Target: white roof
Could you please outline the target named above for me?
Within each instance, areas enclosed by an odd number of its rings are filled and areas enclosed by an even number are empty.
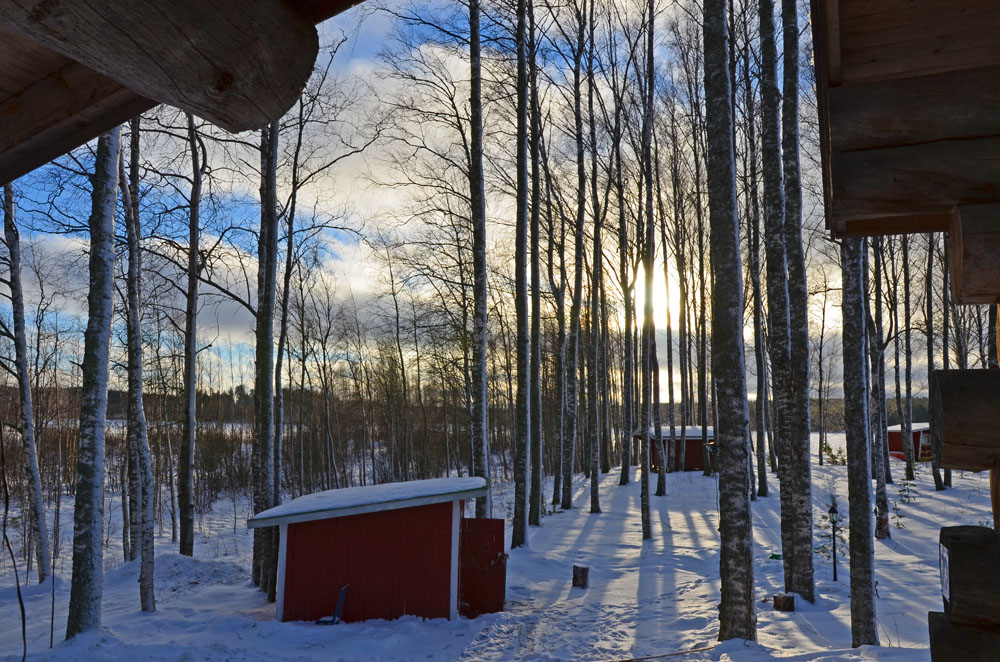
[[[679,426],[675,426],[674,430],[675,438],[680,438],[683,430],[685,438],[700,438],[702,435],[702,428],[699,426],[689,426],[685,427]],[[661,437],[668,440],[670,436],[670,425],[661,425]],[[712,427],[706,427],[708,439],[714,439],[714,431]],[[651,426],[648,432],[651,438],[655,437],[655,427]],[[639,436],[638,430],[633,436]]]
[[[486,494],[486,481],[480,477],[444,478],[399,482],[329,490],[302,496],[260,513],[248,520],[248,528],[255,528],[338,517],[387,510],[419,506],[482,496]]]
[[[912,422],[912,432],[925,431],[929,431],[929,423],[923,422]],[[895,425],[886,427],[888,431],[901,431],[901,425]]]

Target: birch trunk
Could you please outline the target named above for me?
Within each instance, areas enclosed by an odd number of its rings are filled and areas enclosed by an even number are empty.
[[[480,16],[480,0],[470,0],[469,7],[470,37],[470,119],[471,147],[469,172],[471,209],[473,233],[473,296],[474,302],[472,368],[471,426],[473,461],[473,469],[476,476],[483,477],[487,483],[487,495],[476,499],[476,517],[491,517],[492,509],[489,471],[487,337],[487,285],[485,188],[483,168],[483,138]]]
[[[139,118],[131,121],[131,132],[129,186],[125,185],[125,173],[123,159],[119,174],[125,217],[128,257],[126,295],[126,323],[128,371],[128,446],[136,463],[135,471],[137,475],[138,545],[140,558],[140,603],[142,611],[155,612],[154,575],[154,530],[153,495],[154,485],[143,398],[143,353],[141,331],[141,295],[142,278],[138,189],[139,181]]]
[[[89,221],[90,235],[88,318],[84,341],[76,491],[72,572],[66,638],[100,628],[103,591],[103,498],[105,435],[109,365],[109,349],[113,311],[114,269],[114,217],[117,199],[120,126],[99,137],[92,186],[92,209]]]
[[[194,515],[193,464],[197,422],[196,409],[197,385],[197,314],[199,291],[199,277],[200,207],[203,167],[193,115],[187,113],[187,136],[192,168],[192,174],[189,207],[189,228],[184,343],[183,389],[184,413],[182,437],[178,457],[177,493],[179,516],[179,551],[182,555],[193,556],[194,538]]]
[[[528,213],[528,134],[529,108],[526,0],[517,0],[516,38],[517,64],[516,97],[516,170],[515,291],[516,334],[516,392],[514,446],[514,509],[512,527],[511,548],[519,547],[527,543],[527,509],[529,458],[531,446],[531,378],[527,271]]]
[[[869,446],[867,403],[864,381],[865,342],[863,328],[864,298],[861,239],[854,238],[841,240],[841,261],[843,284],[843,352],[845,408],[848,471],[851,605],[852,646],[878,645],[874,596],[874,541],[872,527],[871,479],[869,469]]]
[[[531,330],[530,347],[531,355],[529,407],[530,413],[531,482],[529,496],[529,525],[539,526],[543,509],[542,480],[543,464],[542,399],[541,376],[542,372],[541,333],[540,217],[541,198],[540,185],[540,150],[539,139],[541,131],[537,84],[538,70],[536,60],[537,56],[536,33],[533,0],[527,0],[530,110],[529,148],[531,167],[530,231],[531,311]]]
[[[592,0],[589,4],[589,35],[587,67],[589,132],[591,157],[591,205],[593,220],[592,274],[590,290],[591,349],[588,391],[590,453],[589,462],[591,513],[600,513],[599,488],[601,436],[600,387],[603,382],[600,369],[602,353],[601,333],[603,326],[600,295],[603,276],[602,221],[598,190],[596,115],[594,106],[595,20],[594,9],[596,2]]]
[[[911,316],[909,240],[909,235],[903,235],[902,240],[903,279],[904,297],[903,301],[904,311],[903,329],[904,343],[904,381],[905,387],[904,406],[902,414],[901,429],[905,462],[905,478],[909,481],[915,480],[914,465],[914,452],[912,440],[912,357],[910,316]]]
[[[9,270],[9,281],[13,327],[13,339],[15,354],[15,369],[18,386],[20,436],[24,453],[24,466],[30,514],[30,525],[35,548],[34,553],[37,563],[39,584],[49,577],[51,565],[48,537],[38,460],[30,376],[28,370],[28,355],[24,303],[21,274],[21,257],[19,232],[15,220],[13,186],[7,182],[3,187],[4,238],[8,250]]]
[[[742,270],[738,228],[735,161],[732,137],[733,115],[728,60],[728,34],[724,0],[706,0],[704,7],[705,86],[707,141],[707,166],[711,237],[713,350],[712,355],[712,373],[717,386],[718,425],[715,432],[718,449],[720,529],[721,543],[720,571],[721,589],[719,639],[756,639],[752,525],[749,492],[748,413],[744,363]]]

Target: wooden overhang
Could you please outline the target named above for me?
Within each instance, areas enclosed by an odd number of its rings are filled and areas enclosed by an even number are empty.
[[[822,168],[827,227],[835,237],[949,230],[966,205],[992,205],[1000,203],[1000,5],[994,0],[812,0],[811,18],[814,37]],[[989,211],[1000,226],[1000,206]]]
[[[0,182],[9,182],[158,103],[168,103],[233,131],[259,128],[280,117],[294,104],[313,69],[318,49],[317,24],[363,0],[125,0],[0,0]]]

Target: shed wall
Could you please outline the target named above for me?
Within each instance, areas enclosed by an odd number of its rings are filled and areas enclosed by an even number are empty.
[[[343,614],[343,621],[351,622],[377,618],[392,619],[407,614],[433,618],[450,617],[453,503],[445,502],[421,507],[390,510],[288,525],[282,621],[314,620],[331,614],[342,586],[348,585]]]

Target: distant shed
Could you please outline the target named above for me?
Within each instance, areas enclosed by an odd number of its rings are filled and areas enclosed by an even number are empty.
[[[672,452],[669,446],[671,442],[670,430],[669,426],[662,426],[661,431],[664,447],[672,461],[667,469],[671,471],[700,471],[704,470],[705,463],[702,428],[697,426],[675,427]],[[650,446],[650,465],[653,470],[658,470],[660,462],[658,448],[655,443],[655,429],[651,428],[649,432]],[[709,426],[706,430],[708,444],[714,444],[714,429]],[[640,440],[641,436],[637,431],[633,439]],[[681,463],[682,457],[682,434],[683,438],[683,468]]]
[[[932,458],[930,428],[929,424],[914,422],[912,426],[912,436],[913,456],[915,461],[930,461]],[[890,455],[898,459],[905,460],[905,454],[902,433],[900,424],[887,427],[889,451]]]
[[[332,614],[342,587],[348,586],[341,620],[348,622],[414,615],[429,618],[456,618],[460,612],[467,615],[502,610],[505,578],[503,520],[463,520],[464,500],[485,495],[487,486],[481,477],[432,479],[330,490],[299,497],[250,518],[248,528],[280,526],[276,620],[282,621],[315,620]],[[460,584],[462,575],[470,577],[464,593]]]

